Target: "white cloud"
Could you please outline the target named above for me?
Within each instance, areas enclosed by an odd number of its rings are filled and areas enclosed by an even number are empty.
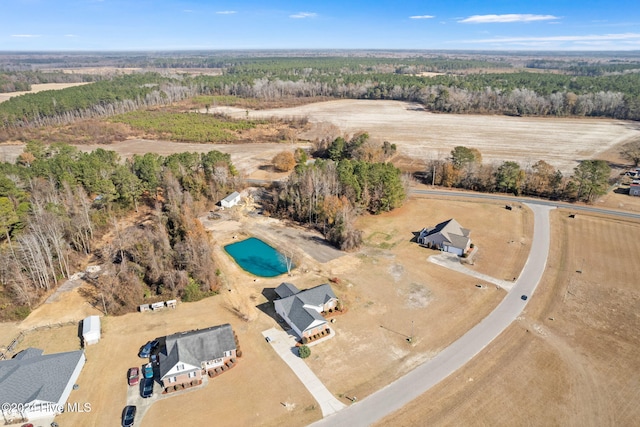
[[[217,11],[216,14],[227,15],[235,14],[238,12],[234,11]]]
[[[295,19],[299,19],[312,18],[317,16],[317,13],[309,12],[299,12],[299,13],[291,15],[288,17]]]
[[[474,15],[458,21],[460,23],[502,23],[523,22],[527,22],[551,20],[555,20],[560,19],[553,15],[516,14],[504,14],[500,15],[492,14],[487,15]]]
[[[191,13],[194,11],[190,9],[186,9],[182,11],[185,13]]]
[[[488,39],[472,40],[468,41],[472,43],[510,43],[533,42],[601,42],[617,40],[640,40],[640,33],[622,33],[620,34],[586,35],[562,36],[525,37],[504,37]]]
[[[64,37],[71,38],[79,37],[77,35],[73,34],[65,34]]]
[[[35,38],[40,37],[40,35],[28,34],[14,34],[16,35],[11,35],[11,37],[16,38]]]
[[[435,17],[436,16],[428,15],[416,15],[414,16],[410,16],[410,19],[430,19]]]

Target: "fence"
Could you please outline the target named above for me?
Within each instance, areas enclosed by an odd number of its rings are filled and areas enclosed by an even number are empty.
[[[56,323],[34,327],[20,332],[11,342],[6,348],[5,352],[0,352],[0,360],[5,360],[10,353],[12,353],[17,346],[24,338],[24,337],[30,333],[39,331],[44,330],[58,328],[73,325],[77,325],[79,321],[70,321],[64,322]]]

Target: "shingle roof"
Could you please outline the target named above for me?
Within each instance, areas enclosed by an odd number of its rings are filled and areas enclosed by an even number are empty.
[[[336,299],[337,298],[329,284],[323,284],[300,292],[296,294],[305,304],[317,306],[323,305],[332,299]]]
[[[462,227],[460,225],[455,219],[450,219],[436,225],[435,227],[425,229],[426,232],[423,237],[431,236],[437,234],[441,234],[446,240],[452,246],[464,249],[469,241],[470,230]]]
[[[300,292],[300,290],[294,285],[290,283],[284,282],[283,282],[276,288],[275,289],[276,294],[281,298],[286,298],[292,295],[294,295]]]
[[[288,317],[300,331],[304,331],[316,321],[326,321],[316,310],[304,306],[322,306],[332,299],[337,299],[330,285],[324,284],[281,298],[279,301]],[[280,295],[279,290],[286,294],[285,290],[297,289],[293,284],[282,283],[275,291]],[[288,286],[283,288],[283,284]]]
[[[28,403],[36,400],[46,402],[53,402],[58,403],[72,375],[84,353],[83,350],[44,355],[41,349],[30,348],[23,351],[10,360],[0,361],[0,402],[17,403]]]
[[[288,317],[296,326],[300,331],[304,331],[316,321],[326,322],[325,320],[319,313],[312,309],[304,308],[305,304],[300,297],[292,295],[290,307],[288,311]]]
[[[179,362],[195,366],[201,366],[201,362],[223,357],[225,351],[230,351],[236,349],[236,344],[232,329],[230,324],[224,324],[204,329],[173,334],[166,337],[166,343],[164,352],[160,353],[159,357],[160,369],[160,376],[163,377]]]

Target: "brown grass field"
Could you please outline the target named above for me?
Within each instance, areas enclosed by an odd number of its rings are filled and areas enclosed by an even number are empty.
[[[287,224],[257,226],[256,218],[240,213],[211,233],[224,285],[220,295],[196,303],[182,304],[175,310],[104,318],[102,342],[87,349],[87,363],[69,401],[92,403],[93,412],[81,414],[65,413],[55,419],[62,425],[108,426],[117,421],[126,402],[126,369],[141,364],[136,351],[149,339],[175,332],[230,322],[235,329],[245,354],[236,368],[202,388],[155,402],[141,425],[207,425],[214,421],[221,425],[306,425],[322,416],[311,395],[263,339],[261,331],[278,325],[265,292],[287,279],[302,289],[324,283],[332,276],[342,280],[333,288],[348,310],[336,318],[334,338],[312,348],[308,364],[331,392],[348,404],[345,396],[365,397],[436,354],[486,316],[505,294],[493,286],[477,289],[478,280],[426,262],[434,252],[410,242],[414,232],[452,217],[472,231],[471,237],[479,249],[474,270],[505,280],[519,275],[528,255],[533,225],[531,211],[518,205],[510,212],[500,202],[412,197],[402,208],[383,215],[360,217],[358,225],[364,232],[364,248],[323,264],[305,255],[291,278],[258,279],[241,270],[221,248],[236,235],[251,235],[253,230],[267,230],[269,242],[280,248],[287,245],[277,230]],[[640,387],[637,350],[640,346],[640,286],[637,279],[637,255],[640,250],[640,223],[584,213],[571,220],[565,210],[552,212],[552,248],[544,278],[521,317],[471,362],[399,412],[381,421],[379,425],[634,425],[640,411],[635,403]],[[413,104],[390,101],[332,101],[287,109],[250,111],[250,116],[306,116],[317,126],[304,136],[311,140],[335,129],[347,135],[365,129],[375,140],[395,142],[401,155],[418,160],[447,156],[455,144],[478,148],[486,161],[516,160],[524,165],[543,159],[570,173],[577,160],[598,157],[617,162],[616,145],[638,136],[638,124],[611,120],[437,115],[418,110]],[[126,157],[138,152],[225,151],[245,176],[265,179],[280,178],[265,168],[277,152],[294,147],[290,144],[186,144],[163,141],[130,140],[108,146]],[[80,319],[96,312],[75,289],[38,308],[21,323],[0,324],[0,344],[6,345],[21,330],[51,323]],[[18,349],[36,345],[48,353],[79,348],[76,326],[29,333]],[[640,212],[640,199],[612,192],[597,201],[595,206]],[[0,160],[19,155],[21,145],[0,145]],[[415,340],[410,344],[405,340],[411,333]]]
[[[636,275],[637,254],[640,249],[640,226],[638,222],[583,215],[570,219],[566,210],[552,212],[552,246],[546,272],[540,285],[519,321],[515,323],[467,365],[401,410],[381,421],[378,425],[410,426],[417,425],[565,425],[595,426],[612,425],[635,426],[640,416],[640,407],[636,404],[640,382],[637,351],[640,345],[640,286]]]
[[[338,398],[355,395],[362,398],[405,373],[456,339],[488,313],[504,297],[504,291],[491,287],[479,289],[474,286],[478,280],[426,262],[426,258],[437,252],[422,248],[411,242],[412,231],[453,216],[473,230],[472,236],[486,259],[478,262],[476,268],[490,268],[490,259],[505,256],[498,273],[509,276],[520,270],[526,258],[531,227],[531,213],[525,209],[507,213],[500,204],[416,199],[392,213],[362,218],[360,224],[365,231],[366,246],[360,251],[320,264],[307,256],[289,278],[258,279],[241,270],[220,248],[233,240],[232,236],[252,227],[252,217],[240,214],[235,226],[223,225],[214,235],[224,285],[221,294],[196,303],[180,304],[177,309],[160,312],[131,314],[103,319],[103,337],[99,344],[87,348],[87,363],[69,401],[92,403],[92,413],[65,413],[55,419],[62,425],[112,425],[126,403],[126,369],[141,364],[136,354],[140,346],[152,338],[179,331],[229,322],[237,331],[244,354],[237,367],[199,390],[176,395],[154,403],[145,416],[142,425],[206,423],[213,418],[222,425],[305,425],[321,417],[317,405],[300,382],[263,339],[260,332],[279,324],[272,316],[273,310],[265,295],[283,280],[290,280],[302,289],[326,282],[327,278],[337,276],[342,282],[333,288],[347,306],[347,312],[336,318],[334,338],[313,348],[308,364]],[[79,292],[72,291],[38,309],[21,324],[21,329],[63,320],[57,313],[66,313],[64,320],[80,319],[96,310],[79,299]],[[76,326],[31,333],[21,342],[19,350],[34,344],[49,353],[79,348]],[[503,225],[499,231],[489,232],[480,228],[499,217]],[[525,241],[524,245],[510,247],[509,239],[514,236]],[[406,340],[413,322],[415,341],[410,345]],[[269,240],[278,246],[278,232],[272,232]]]
[[[513,117],[495,115],[462,115],[429,113],[418,104],[397,101],[335,100],[295,107],[270,110],[249,111],[249,118],[276,117],[280,118],[307,117],[315,127],[299,136],[310,141],[328,136],[335,137],[336,129],[345,136],[366,130],[375,141],[388,141],[397,145],[399,153],[416,159],[445,159],[453,147],[460,145],[476,148],[481,152],[485,162],[518,161],[524,166],[532,165],[539,160],[543,159],[565,173],[572,172],[578,161],[592,158],[616,145],[637,137],[640,125],[634,122],[605,119]],[[246,110],[228,107],[218,107],[210,112],[224,112],[236,117],[245,117]]]
[[[77,83],[57,83],[35,84],[31,85],[32,88],[31,91],[20,91],[16,92],[0,93],[0,103],[5,101],[15,96],[19,96],[24,94],[33,93],[49,90],[58,90],[76,86],[88,84],[88,82],[81,82]]]

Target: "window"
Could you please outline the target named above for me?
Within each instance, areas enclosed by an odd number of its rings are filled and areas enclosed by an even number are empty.
[[[230,357],[232,354],[232,352],[230,351],[225,351],[224,353],[224,357]]]
[[[190,372],[188,375],[189,378],[195,378],[197,374],[196,374],[195,370],[194,372]]]
[[[180,371],[184,370],[184,364],[178,364],[177,366],[177,370]]]
[[[177,377],[170,377],[167,379],[168,383],[173,383],[177,381]]]

